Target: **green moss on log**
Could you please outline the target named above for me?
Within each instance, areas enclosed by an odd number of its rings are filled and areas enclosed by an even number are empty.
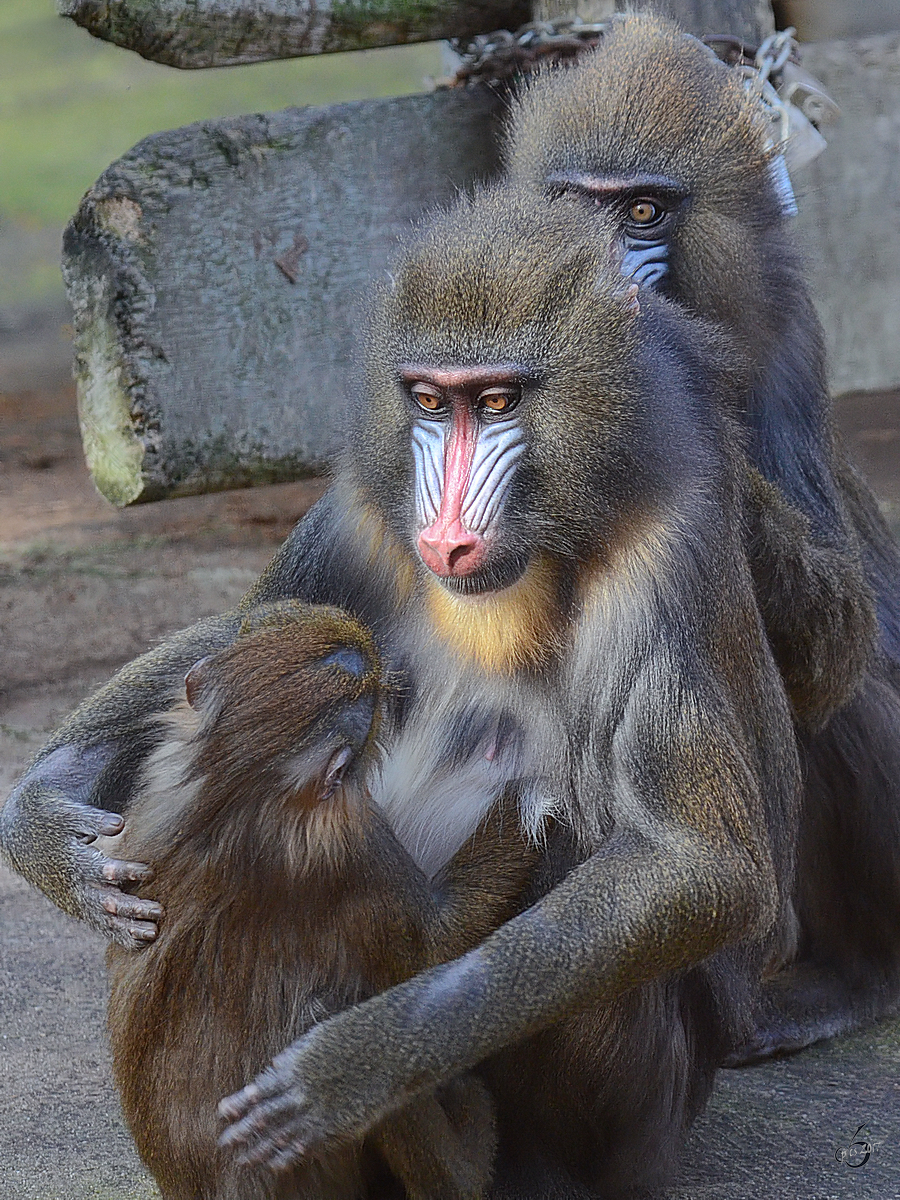
[[[86,460],[96,486],[102,495],[113,504],[123,507],[136,501],[144,489],[142,470],[145,449],[133,429],[129,398],[121,382],[121,368],[115,331],[107,320],[95,313],[90,325],[80,336],[76,361],[76,379],[79,418]]]

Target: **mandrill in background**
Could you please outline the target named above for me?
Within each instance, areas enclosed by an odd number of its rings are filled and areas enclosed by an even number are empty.
[[[625,276],[652,289],[701,317],[723,325],[750,363],[747,389],[722,393],[721,402],[742,423],[750,469],[746,547],[759,608],[797,720],[804,783],[794,904],[799,932],[796,957],[764,988],[754,1031],[728,1058],[736,1063],[794,1050],[895,1010],[900,1002],[900,551],[867,484],[854,469],[832,427],[823,334],[807,286],[784,191],[779,147],[771,145],[771,125],[742,73],[723,64],[704,45],[657,16],[633,14],[612,23],[599,48],[574,67],[544,76],[524,91],[511,112],[505,156],[512,179],[596,225],[603,244],[614,228]]]
[[[414,1200],[475,1200],[485,1194],[495,1147],[492,1106],[486,1089],[472,1077],[456,1078],[382,1121],[365,1143],[347,1143],[275,1175],[236,1164],[232,1153],[217,1148],[216,1104],[317,1021],[469,948],[514,912],[534,856],[521,840],[513,807],[505,823],[499,808],[434,884],[429,884],[372,805],[364,781],[373,764],[382,690],[375,644],[362,626],[337,609],[287,602],[263,607],[245,619],[233,645],[195,664],[186,677],[186,697],[159,718],[165,738],[147,763],[141,792],[130,811],[125,849],[154,867],[153,895],[167,906],[158,941],[140,954],[110,946],[110,1028],[115,1074],[126,1116],[142,1156],[168,1200],[355,1200],[368,1194]]]

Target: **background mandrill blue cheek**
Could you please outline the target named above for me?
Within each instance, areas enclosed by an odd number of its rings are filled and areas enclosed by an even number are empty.
[[[622,231],[623,256],[621,266],[622,275],[643,287],[665,292],[669,268],[670,246],[677,224],[688,206],[689,196],[684,187],[668,177],[658,176],[612,177],[583,172],[560,171],[547,175],[547,184],[551,195],[574,197],[610,215]]]
[[[622,264],[622,275],[633,280],[643,287],[658,289],[667,275],[669,247],[668,240],[663,237],[653,241],[636,238],[626,233],[623,240],[625,248]]]

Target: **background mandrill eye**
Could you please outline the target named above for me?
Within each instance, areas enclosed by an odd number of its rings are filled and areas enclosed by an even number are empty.
[[[491,413],[505,413],[511,410],[519,400],[519,394],[517,390],[495,388],[482,391],[478,397],[478,402],[481,407]]]
[[[634,200],[629,208],[628,217],[633,224],[645,227],[657,223],[665,214],[665,210],[657,202],[645,197]]]
[[[411,396],[419,407],[429,412],[436,412],[443,408],[443,398],[437,390],[427,385],[417,383],[411,387]]]

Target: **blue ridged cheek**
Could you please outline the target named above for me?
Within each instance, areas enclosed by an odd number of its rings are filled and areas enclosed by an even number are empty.
[[[625,253],[623,257],[621,270],[624,277],[632,280],[642,287],[655,288],[665,276],[668,269],[669,246],[665,240],[651,242],[625,237]]]

